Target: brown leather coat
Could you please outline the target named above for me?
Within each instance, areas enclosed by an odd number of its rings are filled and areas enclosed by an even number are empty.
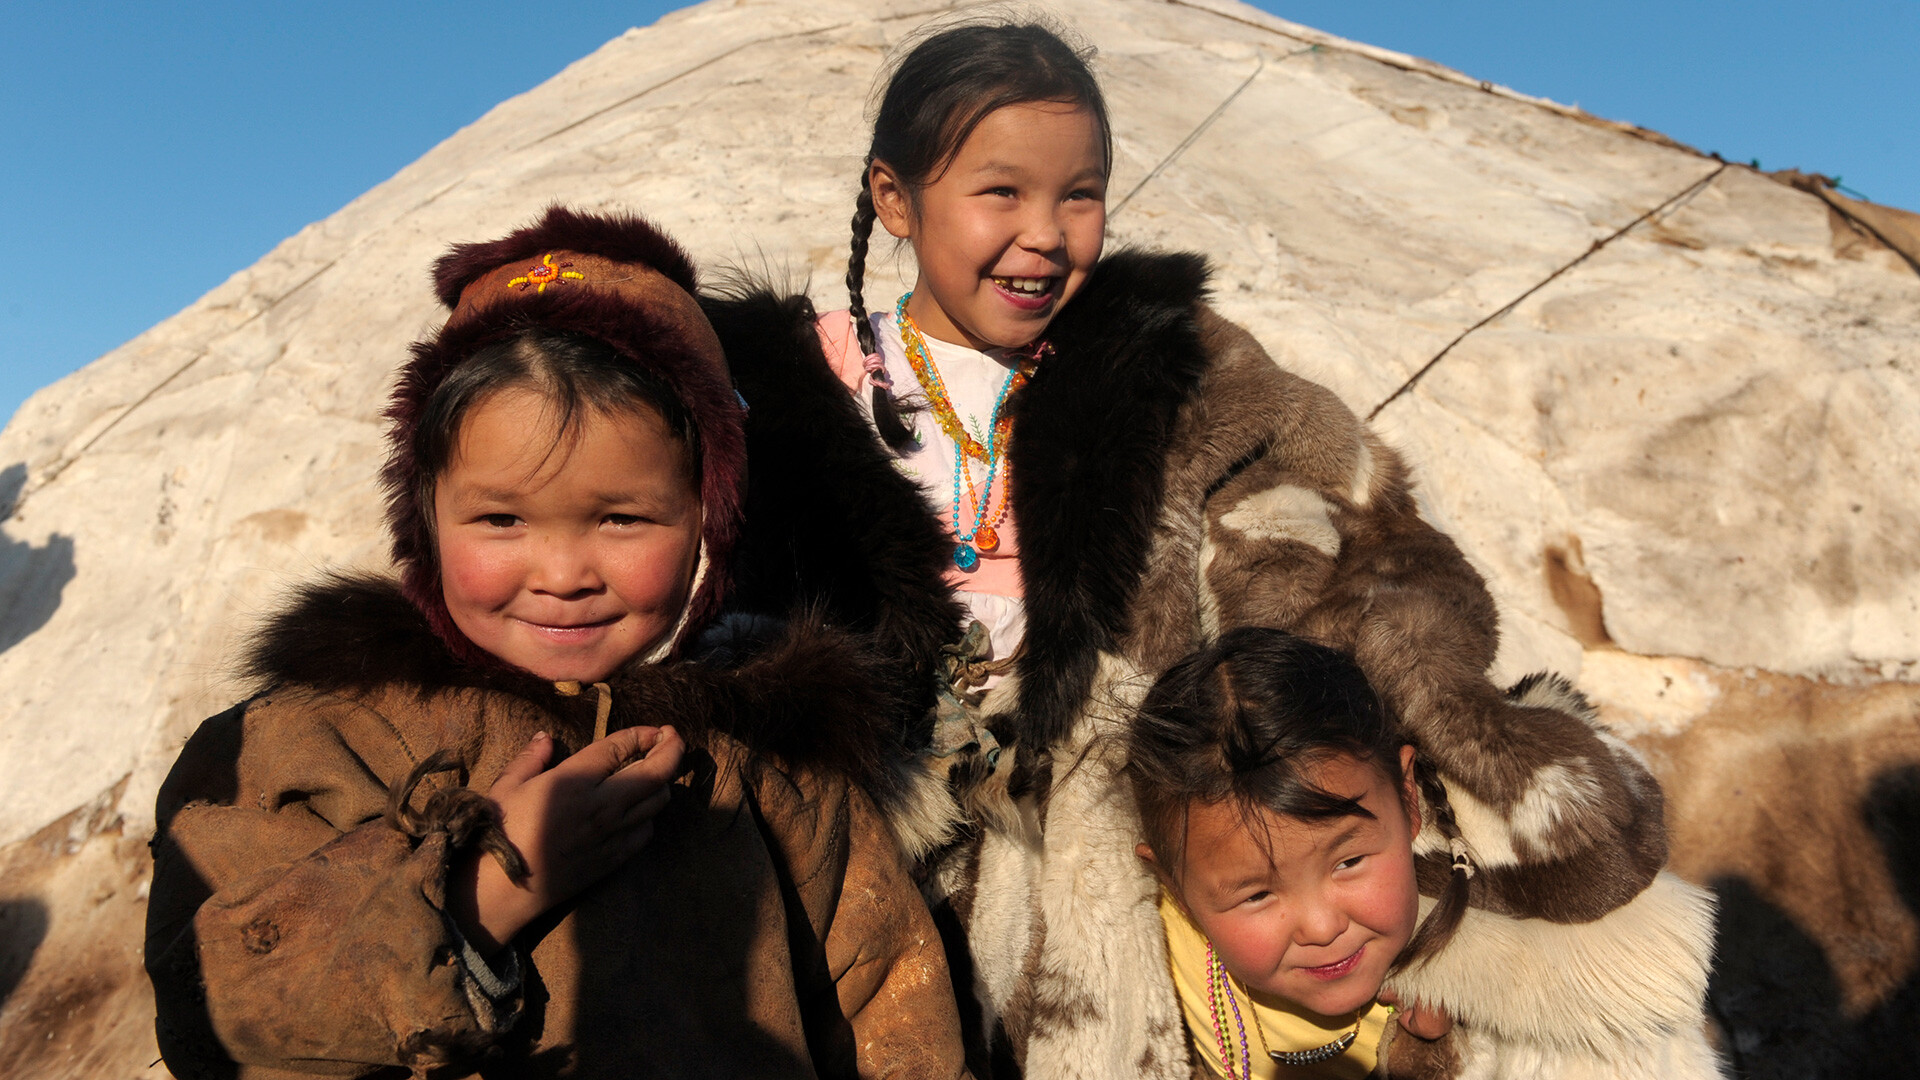
[[[761,658],[730,669],[683,662],[625,671],[613,680],[611,725],[676,723],[689,737],[692,764],[640,855],[519,935],[513,963],[478,963],[443,912],[445,867],[466,833],[455,798],[435,798],[458,781],[482,792],[537,730],[576,750],[593,736],[597,691],[568,697],[528,676],[470,671],[449,657],[392,587],[360,580],[316,587],[271,629],[257,659],[274,688],[207,721],[189,742],[160,794],[148,947],[162,1052],[180,1077],[380,1074],[623,1077],[955,1077],[964,1073],[955,1005],[939,938],[875,803],[828,761],[783,763],[716,729],[716,720],[752,711],[768,725],[860,727],[834,712],[862,703],[860,657],[805,629]],[[409,774],[437,751],[449,749],[462,767],[405,785]],[[501,992],[500,978],[517,962],[520,986]]]

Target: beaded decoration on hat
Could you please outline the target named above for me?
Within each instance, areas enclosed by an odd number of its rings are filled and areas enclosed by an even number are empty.
[[[585,281],[585,275],[570,269],[574,264],[571,260],[555,264],[553,253],[549,252],[543,256],[539,263],[527,269],[525,274],[509,280],[508,287],[517,289],[533,286],[536,293],[543,293],[549,285],[562,284],[568,281]]]

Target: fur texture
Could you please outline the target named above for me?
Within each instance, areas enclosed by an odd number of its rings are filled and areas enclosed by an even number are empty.
[[[1470,908],[1460,931],[1473,949],[1448,949],[1388,981],[1402,996],[1444,1009],[1455,1019],[1460,1064],[1458,1077],[1616,1077],[1625,1080],[1708,1080],[1721,1075],[1700,1023],[1714,938],[1714,905],[1711,893],[1664,873],[1634,900],[1594,922],[1567,926],[1536,919],[1518,920]]]
[[[1483,583],[1450,539],[1420,519],[1406,466],[1325,389],[1272,368],[1272,362],[1242,330],[1216,322],[1211,333],[1216,366],[1206,400],[1187,417],[1195,437],[1248,448],[1205,498],[1205,527],[1200,542],[1201,609],[1208,633],[1231,625],[1274,625],[1352,654],[1425,757],[1441,771],[1476,849],[1494,872],[1474,880],[1475,902],[1506,912],[1567,921],[1592,920],[1632,899],[1666,862],[1660,792],[1642,763],[1596,728],[1590,710],[1564,682],[1538,676],[1505,695],[1484,676],[1497,648],[1497,615]],[[1184,622],[1171,610],[1153,621]],[[1190,490],[1201,472],[1181,478]]]
[[[457,244],[435,261],[433,275],[436,294],[448,309],[455,307],[463,290],[481,275],[505,263],[534,259],[551,250],[591,252],[620,262],[645,264],[659,271],[690,295],[698,290],[697,272],[691,259],[679,245],[648,220],[632,214],[586,214],[554,204],[535,222],[495,241]]]
[[[961,841],[931,861],[929,884],[973,1029],[972,1067],[991,1075],[1186,1077],[1181,1021],[1167,977],[1151,881],[1132,854],[1132,814],[1088,746],[1126,710],[1107,698],[1158,673],[1226,626],[1280,626],[1352,652],[1455,791],[1482,811],[1472,843],[1503,855],[1475,873],[1472,902],[1482,913],[1593,922],[1624,906],[1652,881],[1665,856],[1658,790],[1644,770],[1561,685],[1535,680],[1509,696],[1485,678],[1498,636],[1492,598],[1454,544],[1419,518],[1406,465],[1328,390],[1279,369],[1251,337],[1204,307],[1206,268],[1198,257],[1122,253],[1106,259],[1048,332],[1056,351],[1016,401],[1009,481],[1020,537],[1028,632],[1014,674],[982,703],[982,719],[1005,749],[996,762],[961,760],[949,770],[969,817]],[[746,296],[708,305],[755,410],[754,462],[806,462],[807,504],[780,526],[806,535],[771,537],[781,579],[767,596],[812,595],[876,628],[938,618],[931,630],[949,641],[957,625],[932,602],[904,608],[935,590],[947,545],[925,498],[889,468],[877,438],[827,369],[809,320],[773,299]],[[1437,893],[1448,859],[1422,859],[1422,887]],[[812,539],[822,532],[861,550],[851,565]],[[1452,955],[1476,955],[1473,926],[1448,946]],[[859,464],[823,470],[815,462],[823,450]],[[924,650],[927,637],[912,636],[901,653]],[[778,334],[735,321],[779,322]],[[895,544],[913,558],[876,558]]]
[[[1186,1035],[1166,972],[1166,941],[1157,911],[1159,884],[1133,850],[1140,834],[1131,798],[1117,779],[1119,736],[1152,680],[1117,654],[1102,654],[1089,693],[1094,704],[1053,754],[1061,767],[1043,807],[1027,799],[1011,805],[1016,818],[983,832],[978,846],[938,865],[934,887],[969,928],[975,976],[971,990],[985,1029],[1002,1031],[1025,1078],[1098,1078],[1112,1075],[1115,1064],[1125,1062],[1132,1077],[1182,1077],[1187,1071]],[[989,713],[1012,706],[1019,687],[1003,683],[984,704]]]
[[[1600,916],[1631,900],[1665,861],[1664,796],[1636,751],[1597,724],[1597,714],[1585,697],[1561,676],[1541,671],[1523,678],[1508,691],[1507,699],[1531,716],[1544,715],[1578,721],[1591,732],[1591,754],[1571,754],[1565,762],[1545,762],[1532,775],[1532,783],[1505,809],[1488,804],[1453,773],[1443,771],[1455,819],[1477,871],[1468,888],[1472,907],[1502,915],[1552,918],[1562,922],[1580,922]],[[1615,843],[1544,857],[1541,853],[1566,810],[1601,803],[1625,822]],[[1452,864],[1449,845],[1428,815],[1415,844],[1422,889],[1431,896],[1444,887]]]
[[[813,310],[804,297],[781,298],[744,288],[730,295],[706,297],[702,302],[722,340],[738,389],[750,405],[744,433],[753,466],[746,495],[746,525],[735,561],[734,606],[747,611],[780,613],[802,605],[818,610],[827,621],[865,633],[909,667],[912,693],[897,721],[914,746],[924,745],[931,725],[932,681],[942,646],[959,641],[963,612],[940,576],[951,548],[937,522],[925,511],[918,488],[893,468],[890,455],[870,434],[854,402],[828,368],[820,347]]]
[[[1048,329],[1056,351],[1011,405],[1017,435],[1008,450],[1013,515],[1020,524],[1020,560],[1028,614],[1019,711],[993,732],[1003,745],[1024,742],[1033,749],[1046,748],[1069,733],[1091,687],[1100,652],[1113,649],[1130,626],[1130,609],[1141,581],[1138,570],[1162,502],[1166,457],[1179,407],[1194,393],[1206,361],[1190,314],[1204,296],[1208,271],[1200,256],[1121,252],[1101,260],[1077,298]]]
[[[909,695],[897,663],[873,651],[866,637],[830,627],[804,612],[789,622],[762,624],[750,649],[713,650],[714,662],[631,666],[608,679],[614,693],[610,729],[671,719],[693,746],[715,731],[788,765],[828,768],[865,788],[904,832],[902,843],[923,849],[943,839],[951,823],[943,789],[917,768],[894,723]],[[592,695],[561,696],[550,682],[496,665],[473,665],[456,656],[391,579],[367,576],[335,576],[303,586],[254,638],[243,668],[262,691],[288,684],[326,692],[366,691],[385,685],[413,686],[423,695],[449,687],[501,690],[536,703],[556,715],[576,717],[585,730],[592,730]]]

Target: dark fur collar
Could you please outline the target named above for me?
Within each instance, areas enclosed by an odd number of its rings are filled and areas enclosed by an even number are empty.
[[[803,615],[792,620],[727,623],[703,638],[707,659],[626,668],[609,680],[615,695],[611,727],[671,723],[695,746],[711,733],[720,732],[786,765],[830,768],[862,785],[884,806],[902,798],[907,751],[895,722],[907,712],[899,665],[876,654],[865,639]],[[480,688],[514,694],[566,719],[585,711],[585,728],[591,731],[592,704],[587,696],[563,698],[552,684],[524,672],[465,663],[451,652],[391,578],[340,575],[305,584],[253,639],[242,669],[263,690],[288,684],[346,693],[396,684],[427,694],[450,688]]]
[[[913,483],[893,468],[892,455],[876,440],[852,396],[824,362],[813,309],[804,297],[745,290],[732,295],[704,297],[702,304],[722,341],[738,389],[749,404],[746,435],[749,464],[745,522],[733,562],[732,606],[739,610],[776,613],[805,607],[878,643],[903,666],[915,693],[901,722],[923,737],[930,729],[933,679],[942,646],[960,639],[962,610],[941,578],[952,547]]]
[[[1010,452],[1028,624],[1018,712],[996,736],[1046,745],[1066,732],[1089,690],[1100,650],[1112,647],[1124,631],[1161,501],[1166,449],[1178,409],[1194,394],[1206,363],[1193,313],[1205,293],[1208,271],[1198,255],[1120,252],[1106,258],[1048,331],[1056,352],[1015,402],[1018,431]],[[952,545],[916,487],[901,476],[822,354],[807,300],[750,290],[702,300],[751,409],[747,422],[750,468],[747,520],[737,559],[736,598],[753,609],[779,611],[798,599],[821,603],[836,621],[891,643],[925,685],[941,646],[958,639],[961,610],[942,581]]]
[[[1027,628],[1020,671],[1019,731],[1004,734],[1046,746],[1067,734],[1092,685],[1100,651],[1112,649],[1127,629],[1127,615],[1141,579],[1163,493],[1166,452],[1178,410],[1194,393],[1206,364],[1193,314],[1205,291],[1209,271],[1200,255],[1128,252],[1106,257],[1047,331],[1054,352],[1014,402],[1015,436],[1009,448],[1012,506],[1019,529]]]

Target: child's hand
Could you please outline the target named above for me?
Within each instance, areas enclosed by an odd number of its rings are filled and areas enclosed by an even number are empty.
[[[685,745],[672,727],[625,728],[593,743],[549,770],[553,741],[543,731],[503,771],[488,793],[502,811],[504,832],[525,860],[530,874],[519,886],[511,881],[494,858],[476,853],[449,870],[448,908],[474,947],[489,956],[534,918],[587,887],[637,853],[652,836],[652,819],[668,804],[670,784],[680,768]]]
[[[1453,1025],[1451,1017],[1443,1010],[1417,1003],[1411,1007],[1405,1006],[1398,995],[1392,991],[1383,989],[1377,1000],[1398,1009],[1397,1020],[1404,1030],[1419,1038],[1427,1040],[1437,1039],[1449,1033]]]

